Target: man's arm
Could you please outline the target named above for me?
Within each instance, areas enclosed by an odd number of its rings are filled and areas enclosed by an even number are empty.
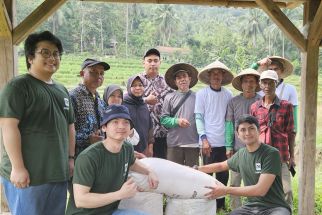
[[[2,130],[4,146],[7,153],[9,157],[12,167],[10,178],[11,183],[18,188],[28,187],[30,182],[29,174],[27,169],[25,168],[21,149],[21,136],[19,128],[18,129],[19,120],[15,118],[1,118],[0,123]]]
[[[74,123],[69,125],[69,170],[70,178],[73,174],[74,166],[75,148],[75,128]]]
[[[226,154],[227,158],[230,158],[233,154],[233,150],[234,134],[234,126],[232,121],[226,121],[225,124],[225,138]]]
[[[75,204],[77,208],[96,208],[105,206],[119,200],[132,197],[136,194],[137,190],[137,187],[133,180],[134,179],[128,179],[122,186],[120,190],[114,192],[106,193],[91,193],[90,191],[91,187],[86,186],[78,184],[73,184],[74,196]]]
[[[212,173],[221,172],[229,170],[229,166],[228,165],[227,160],[219,163],[214,163],[202,166],[200,166],[199,165],[198,170],[203,172],[206,173]]]
[[[202,142],[202,153],[207,156],[209,157],[212,150],[207,138],[205,131],[204,115],[200,113],[195,113],[196,125],[198,134]]]
[[[259,196],[265,196],[272,185],[275,179],[276,175],[272,174],[261,174],[257,183],[257,184],[249,186],[241,187],[228,187],[224,186],[208,187],[206,188],[212,189],[209,193],[205,194],[206,196],[207,197],[211,199],[230,194],[238,196],[252,197]]]

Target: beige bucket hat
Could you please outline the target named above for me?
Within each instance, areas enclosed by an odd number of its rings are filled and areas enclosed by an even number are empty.
[[[204,68],[203,68],[199,74],[199,80],[204,83],[208,85],[210,84],[209,79],[209,72],[214,69],[221,69],[223,72],[223,79],[221,85],[223,86],[227,85],[231,83],[234,77],[229,68],[221,62],[218,60],[216,60],[216,61],[208,65]]]
[[[287,77],[292,74],[294,68],[291,62],[285,58],[278,56],[270,56],[269,59],[272,60],[278,61],[283,64],[284,70],[280,75],[280,78],[283,79]],[[268,67],[266,66],[260,66],[258,69],[258,70],[260,73],[266,70],[268,70]]]
[[[180,72],[184,71],[188,73],[191,78],[191,82],[189,86],[189,88],[191,88],[197,84],[198,80],[198,70],[193,66],[189,64],[185,63],[180,63],[172,65],[166,72],[165,75],[165,80],[169,87],[176,90],[179,88],[176,86],[175,79],[175,75],[179,72]]]
[[[260,73],[253,69],[249,68],[244,70],[243,70],[233,79],[232,84],[234,88],[240,91],[244,91],[242,89],[242,83],[241,78],[246,75],[252,75],[256,77],[258,81],[260,77]],[[255,91],[258,92],[261,90],[259,84],[260,83],[257,83],[257,87],[256,87]]]

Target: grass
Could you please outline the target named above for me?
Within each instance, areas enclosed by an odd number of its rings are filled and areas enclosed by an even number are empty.
[[[80,80],[78,76],[82,62],[88,57],[96,58],[109,63],[111,68],[106,74],[103,86],[98,89],[99,93],[102,95],[103,90],[107,85],[112,83],[121,85],[125,90],[128,77],[143,72],[142,59],[119,59],[111,57],[103,57],[93,56],[89,54],[85,54],[83,55],[64,55],[62,59],[59,71],[54,75],[54,79],[64,84],[69,89],[76,87]],[[315,214],[322,214],[322,165],[320,165],[322,158],[322,96],[322,85],[319,85],[318,90],[318,98],[317,121],[316,144],[318,153],[317,154],[316,176],[315,177],[316,182],[315,193]],[[298,180],[299,170],[297,174],[293,179],[292,184],[294,195],[294,214],[297,214],[298,198],[298,186],[299,182]],[[297,90],[300,102],[300,92],[301,82],[299,76],[292,75],[285,80],[286,82],[295,86]],[[25,73],[26,71],[25,61],[23,57],[19,57],[18,69],[19,73]],[[166,62],[162,62],[160,70],[163,75],[168,67],[172,66]],[[194,92],[200,89],[205,86],[205,85],[200,82],[193,88]],[[226,87],[231,90],[236,96],[239,92],[230,85]],[[299,135],[297,135],[297,145],[299,145]],[[229,206],[228,197],[227,199],[226,205]],[[319,84],[322,80],[319,76]],[[218,215],[222,215],[226,213],[218,213]]]

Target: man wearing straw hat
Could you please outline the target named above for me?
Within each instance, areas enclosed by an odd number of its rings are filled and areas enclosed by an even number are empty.
[[[225,116],[228,103],[232,97],[232,92],[222,86],[230,84],[233,79],[233,75],[227,66],[217,60],[204,68],[199,75],[199,80],[209,86],[206,87],[197,92],[196,96],[195,113],[197,129],[200,139],[204,163],[207,164],[221,162],[226,160],[225,133]],[[216,173],[216,179],[226,185],[227,185],[229,174],[228,170],[223,172]],[[217,199],[217,209],[225,209],[225,198]]]
[[[293,110],[292,104],[285,100],[280,100],[275,92],[278,81],[278,74],[273,70],[266,70],[260,74],[260,86],[265,95],[262,99],[252,104],[250,110],[250,114],[258,118],[260,125],[260,138],[263,143],[273,146],[279,150],[282,163],[282,171],[281,173],[285,198],[286,201],[292,209],[293,199],[290,174],[289,170],[293,169],[295,165],[294,156],[294,145],[296,133],[294,129]]]
[[[270,56],[272,57],[267,57],[262,59],[256,63],[252,64],[252,68],[257,70],[257,68],[260,73],[261,72],[265,70],[273,70],[277,73],[279,80],[276,89],[276,94],[279,98],[279,99],[288,101],[293,104],[294,121],[295,131],[297,131],[297,121],[298,101],[297,92],[295,86],[292,85],[284,82],[285,78],[292,74],[293,70],[293,66],[290,61],[285,58],[278,56]],[[264,96],[264,93],[260,92],[260,95]]]
[[[198,80],[198,72],[196,68],[191,65],[184,63],[179,63],[170,67],[165,74],[166,84],[176,91],[167,95],[165,98],[161,118],[161,124],[169,129],[167,136],[167,159],[180,164],[190,166],[198,165],[199,157],[198,133],[197,132],[194,113],[196,94],[189,89],[197,84]]]
[[[233,98],[229,101],[226,114],[225,133],[226,152],[227,158],[229,158],[240,149],[246,147],[237,136],[237,132],[235,132],[236,123],[240,116],[244,115],[249,113],[250,105],[261,98],[261,96],[255,92],[260,91],[259,83],[259,79],[260,75],[256,70],[252,69],[243,70],[233,79],[232,84],[236,90],[243,92]],[[241,174],[236,172],[232,171],[230,173],[230,187],[240,187],[241,183]],[[240,196],[235,196],[231,195],[231,208],[235,209],[242,206]]]

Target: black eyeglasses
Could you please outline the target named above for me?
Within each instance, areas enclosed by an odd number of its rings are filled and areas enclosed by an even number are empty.
[[[44,48],[40,50],[41,51],[34,52],[40,54],[45,58],[55,57],[53,58],[55,59],[61,59],[61,55],[63,55],[58,51],[51,52],[49,49]]]

